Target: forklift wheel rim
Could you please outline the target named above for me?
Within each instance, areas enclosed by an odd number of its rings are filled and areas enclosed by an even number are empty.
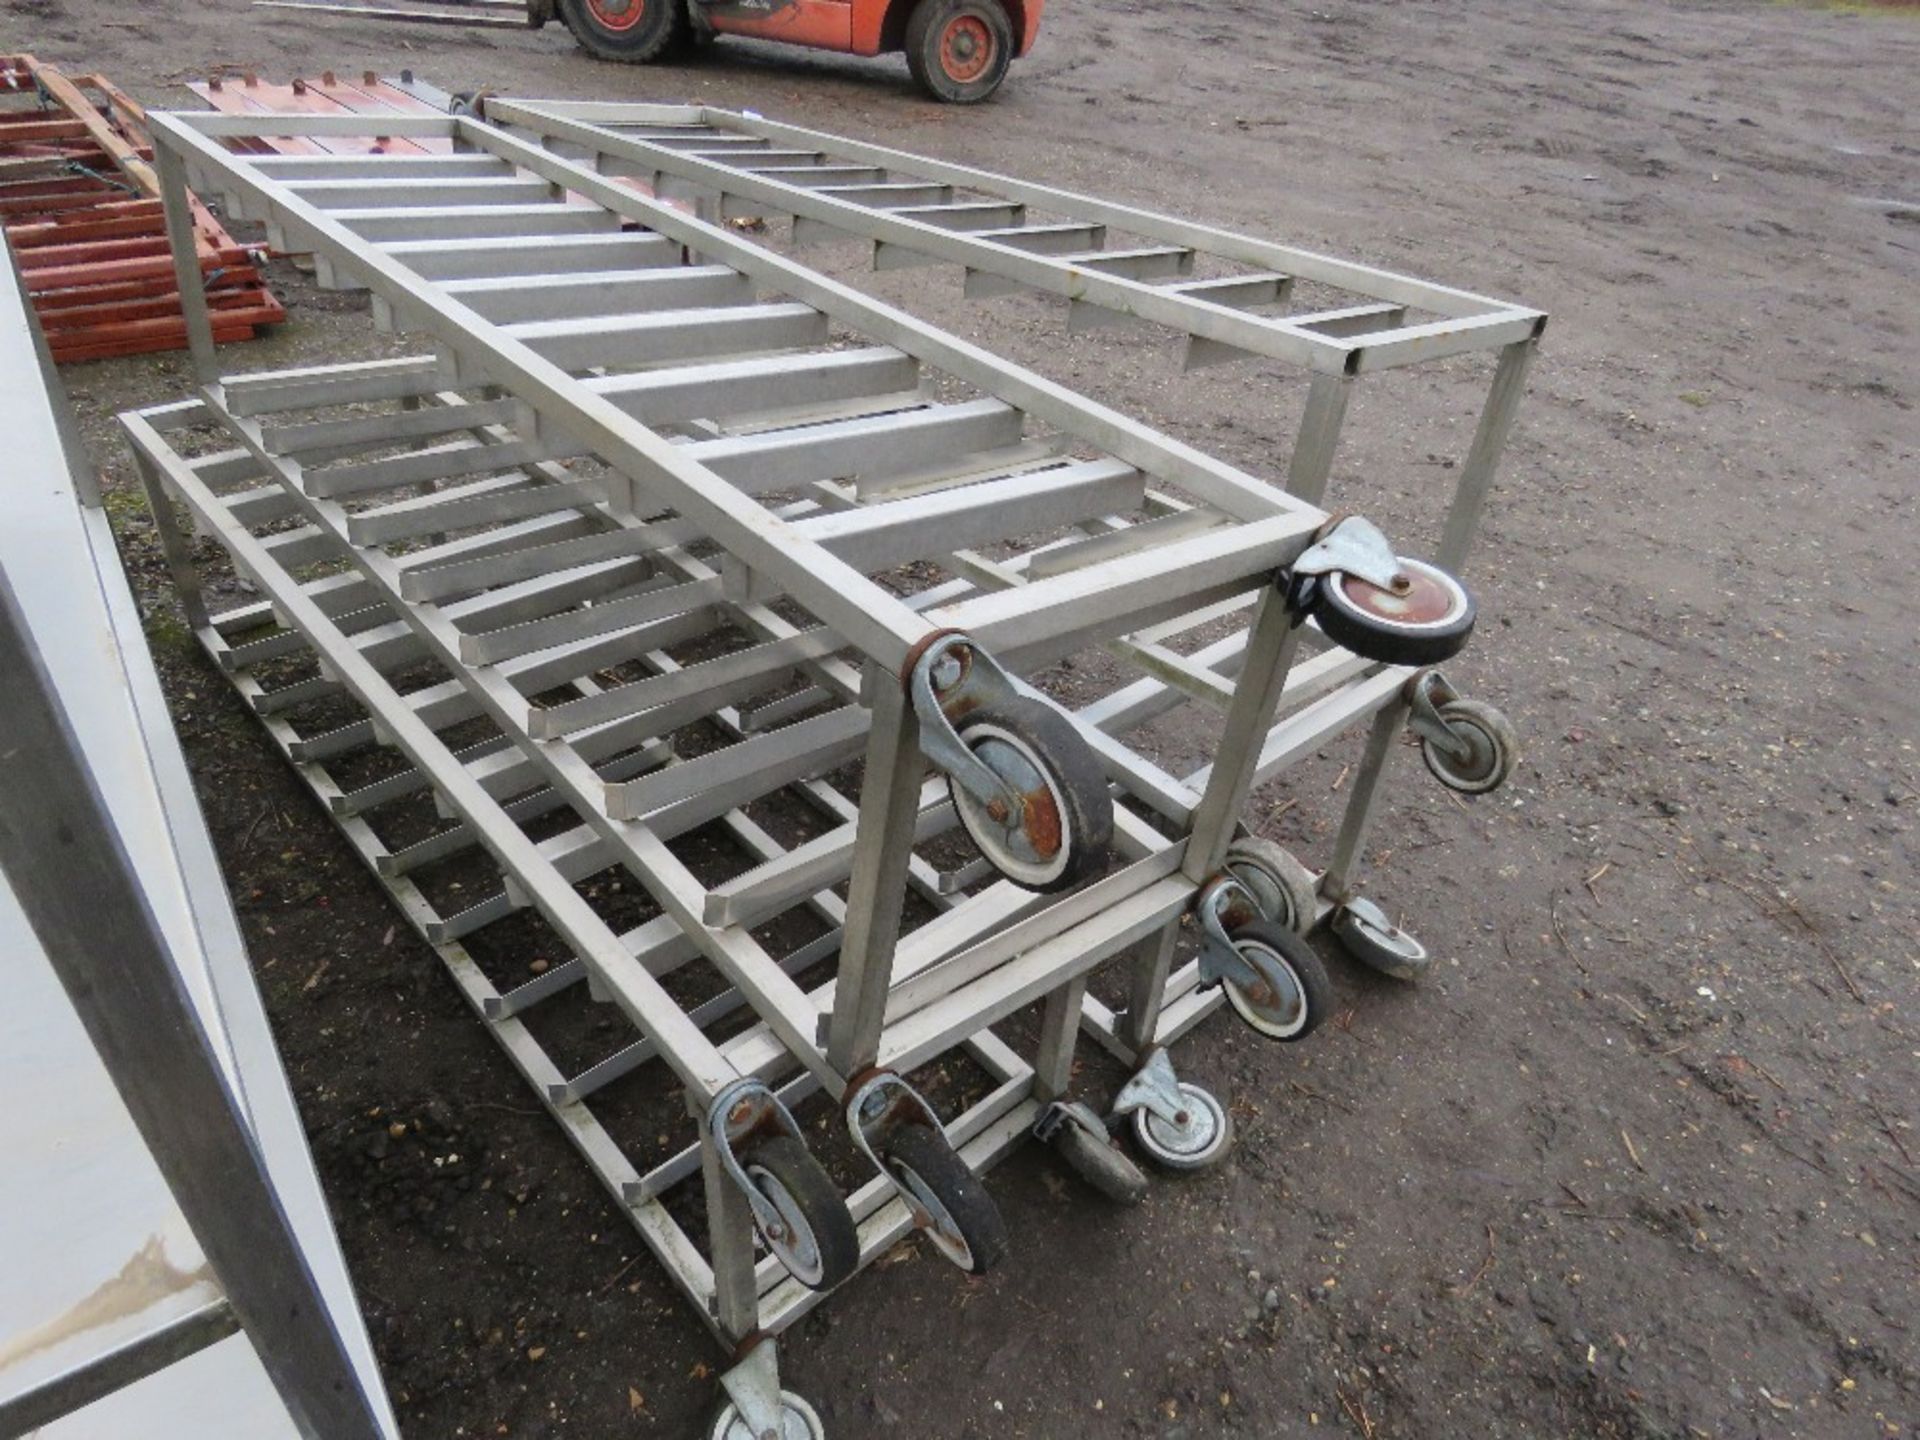
[[[990,27],[977,15],[964,13],[953,18],[942,32],[940,44],[940,57],[942,68],[948,77],[956,83],[967,84],[979,79],[991,66],[995,57],[995,41]],[[966,52],[961,54],[962,41]]]
[[[647,12],[647,0],[586,0],[588,12],[597,25],[611,32],[623,33],[634,28],[642,22]]]

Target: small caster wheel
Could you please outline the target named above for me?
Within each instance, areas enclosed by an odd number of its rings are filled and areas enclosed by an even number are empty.
[[[1222,981],[1230,1005],[1245,1022],[1262,1035],[1281,1041],[1299,1041],[1318,1027],[1332,1010],[1332,986],[1322,962],[1304,938],[1276,923],[1260,919],[1240,926],[1228,937],[1237,954],[1260,977],[1253,986],[1245,986],[1230,977]]]
[[[969,1274],[983,1275],[1003,1258],[1009,1246],[1004,1222],[993,1200],[979,1178],[949,1144],[945,1136],[924,1125],[910,1122],[897,1125],[880,1144],[880,1157],[912,1209],[919,1227],[943,1256]]]
[[[860,1248],[857,1230],[846,1205],[828,1173],[799,1140],[783,1135],[759,1143],[742,1158],[742,1167],[752,1185],[780,1216],[776,1225],[756,1219],[756,1228],[769,1249],[799,1282],[813,1290],[831,1290],[858,1269]]]
[[[1019,886],[1041,893],[1059,892],[1079,884],[1104,868],[1112,835],[1112,806],[1105,778],[1093,754],[1065,717],[1041,701],[1019,696],[978,707],[954,727],[962,743],[1024,799],[1022,814],[1009,814],[1001,801],[985,804],[949,777],[949,789],[958,818],[976,847],[995,869]]]
[[[804,1399],[790,1391],[781,1390],[780,1395],[781,1408],[777,1440],[826,1440],[824,1425],[819,1415]],[[706,1434],[706,1440],[768,1440],[767,1436],[757,1432],[742,1418],[735,1404],[730,1401],[719,1410]]]
[[[1329,639],[1366,659],[1386,664],[1420,666],[1431,665],[1452,657],[1464,647],[1474,628],[1477,607],[1462,582],[1437,567],[1408,557],[1397,557],[1397,564],[1409,583],[1404,592],[1378,587],[1363,579],[1338,571],[1321,576],[1313,592],[1312,613]]]
[[[1225,855],[1224,869],[1249,892],[1262,917],[1304,936],[1314,927],[1317,914],[1317,894],[1313,876],[1297,858],[1275,842],[1255,837],[1245,837],[1234,842]]]
[[[1364,898],[1354,898],[1341,907],[1334,915],[1331,928],[1345,949],[1364,964],[1394,978],[1410,981],[1419,979],[1431,968],[1432,958],[1423,945],[1411,935],[1395,926],[1378,905]]]
[[[1489,703],[1461,699],[1442,703],[1437,713],[1464,748],[1464,754],[1452,754],[1431,739],[1421,738],[1422,756],[1429,771],[1446,787],[1462,794],[1479,794],[1493,791],[1508,779],[1520,759],[1518,734],[1504,715]]]
[[[1200,1087],[1183,1081],[1178,1086],[1183,1105],[1182,1120],[1168,1121],[1146,1107],[1132,1112],[1132,1128],[1137,1142],[1150,1159],[1167,1169],[1186,1172],[1209,1168],[1224,1159],[1232,1147],[1233,1129],[1230,1115],[1215,1096]]]
[[[1053,1138],[1054,1146],[1077,1175],[1106,1198],[1120,1205],[1135,1206],[1143,1202],[1149,1187],[1148,1177],[1106,1134],[1103,1127],[1098,1134],[1081,1125],[1069,1121],[1060,1126]]]

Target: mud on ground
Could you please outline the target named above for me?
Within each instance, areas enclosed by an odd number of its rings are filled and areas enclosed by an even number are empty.
[[[1371,889],[1443,956],[1432,982],[1410,990],[1335,961],[1342,1017],[1305,1047],[1266,1046],[1221,1016],[1181,1049],[1187,1073],[1234,1099],[1241,1142],[1224,1170],[1159,1185],[1140,1211],[1104,1211],[1031,1147],[993,1175],[1016,1245],[1003,1272],[972,1283],[911,1244],[846,1288],[784,1342],[786,1369],[840,1436],[1884,1437],[1920,1428],[1920,1035],[1916,1034],[1915,816],[1920,794],[1912,584],[1920,387],[1920,25],[1909,15],[1751,3],[1054,0],[1038,51],[991,107],[942,111],[910,92],[903,68],[728,43],[692,67],[629,71],[590,63],[556,31],[481,37],[175,0],[14,0],[0,8],[0,44],[112,75],[149,103],[184,103],[178,83],[223,63],[274,75],[413,66],[445,86],[733,104],[1173,210],[1540,305],[1554,316],[1473,574],[1489,619],[1456,678],[1507,708],[1529,737],[1527,766],[1498,798],[1456,805],[1401,759],[1392,815],[1376,833]],[[109,416],[184,390],[178,356],[67,371],[116,504],[172,697],[394,1395],[412,1436],[685,1435],[706,1410],[719,1357],[436,968],[181,632]],[[1058,312],[1019,299],[968,309],[950,283],[912,293],[921,310],[1254,469],[1275,474],[1301,398],[1298,377],[1256,364],[1177,381],[1165,340],[1067,338]],[[1473,421],[1455,373],[1360,397],[1335,482],[1353,502],[1409,526],[1444,488]],[[279,267],[292,323],[233,359],[262,367],[371,345],[359,307]],[[1333,749],[1249,809],[1262,832],[1315,855],[1331,838],[1348,751]]]

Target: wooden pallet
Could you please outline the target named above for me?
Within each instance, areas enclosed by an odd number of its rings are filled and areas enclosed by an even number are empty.
[[[55,359],[62,363],[185,348],[186,333],[143,110],[99,75],[69,77],[29,55],[0,56],[0,94],[18,98],[0,109],[0,221]],[[253,338],[259,327],[284,321],[285,310],[267,287],[251,253],[232,238],[211,211],[195,198],[193,212],[200,267],[220,342]]]

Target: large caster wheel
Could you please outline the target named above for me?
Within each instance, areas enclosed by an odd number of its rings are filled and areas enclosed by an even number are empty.
[[[780,1428],[776,1440],[826,1440],[824,1424],[815,1410],[801,1397],[789,1391],[781,1390]],[[768,1440],[767,1436],[753,1430],[740,1415],[736,1406],[730,1401],[719,1410],[706,1434],[706,1440]]]
[[[1313,876],[1299,860],[1277,843],[1253,836],[1235,841],[1226,854],[1223,868],[1250,894],[1261,916],[1303,936],[1313,929],[1317,914],[1317,894]]]
[[[923,1124],[901,1123],[883,1140],[880,1157],[916,1215],[920,1228],[943,1256],[969,1274],[983,1275],[1003,1258],[1009,1246],[1004,1222],[992,1198],[980,1180],[941,1135]]]
[[[742,1167],[755,1190],[777,1211],[778,1221],[770,1224],[756,1217],[756,1228],[769,1250],[799,1282],[813,1290],[831,1290],[858,1269],[860,1248],[856,1227],[845,1203],[827,1172],[800,1141],[784,1135],[759,1143],[742,1158]]]
[[[1178,1083],[1184,1119],[1170,1121],[1145,1108],[1133,1111],[1132,1124],[1135,1140],[1151,1160],[1167,1169],[1185,1172],[1207,1169],[1223,1160],[1230,1151],[1234,1137],[1231,1116],[1212,1093],[1186,1082]]]
[[[984,804],[949,776],[949,791],[963,828],[984,857],[1003,876],[1029,890],[1047,894],[1072,888],[1104,868],[1112,835],[1112,806],[1104,776],[1091,752],[1064,716],[1041,701],[1019,697],[978,707],[955,727],[961,742],[1024,799],[1020,813],[1012,813],[1002,800]]]
[[[1476,604],[1462,583],[1445,571],[1419,560],[1398,556],[1397,564],[1409,583],[1404,592],[1384,588],[1340,571],[1318,577],[1311,604],[1312,614],[1328,638],[1363,658],[1385,664],[1420,666],[1436,664],[1460,652],[1471,635],[1476,620]]]
[[[1243,1021],[1267,1038],[1289,1042],[1303,1039],[1320,1025],[1332,1010],[1332,986],[1321,960],[1301,936],[1271,921],[1259,920],[1240,926],[1228,937],[1238,955],[1256,973],[1257,981],[1248,987],[1229,977],[1223,980],[1228,1002]]]
[[[1496,789],[1508,779],[1519,760],[1519,739],[1512,725],[1498,709],[1483,702],[1461,699],[1440,704],[1437,713],[1465,749],[1465,754],[1452,754],[1430,739],[1421,739],[1422,756],[1428,769],[1445,787],[1464,794],[1482,794]]]
[[[1420,979],[1432,966],[1432,957],[1416,938],[1395,926],[1379,906],[1362,897],[1347,902],[1334,916],[1331,927],[1344,948],[1357,959],[1371,968],[1398,979],[1410,981]]]
[[[645,63],[657,59],[674,46],[689,23],[683,9],[686,0],[559,0],[560,16],[579,44],[598,59],[629,63]]]
[[[998,89],[1007,72],[1014,49],[1013,29],[999,0],[921,0],[908,21],[903,45],[913,79],[934,98],[947,103],[970,104],[987,99]]]
[[[1063,1125],[1053,1140],[1055,1147],[1077,1175],[1101,1194],[1119,1205],[1134,1206],[1143,1202],[1149,1187],[1148,1178],[1104,1133],[1097,1135],[1077,1124],[1069,1122]]]

